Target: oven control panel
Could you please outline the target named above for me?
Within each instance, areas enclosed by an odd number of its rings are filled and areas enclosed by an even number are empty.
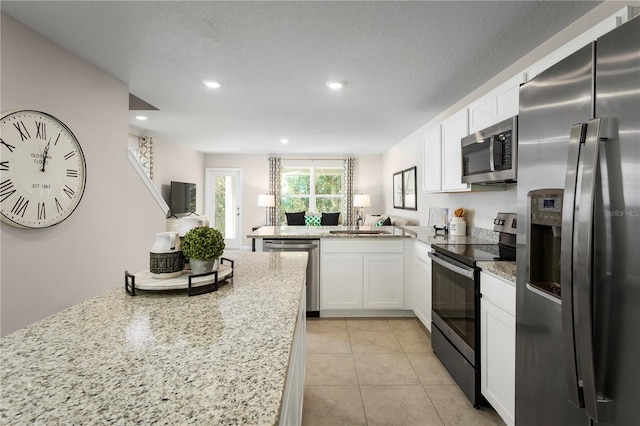
[[[493,230],[497,232],[501,232],[511,234],[516,234],[517,230],[517,215],[514,213],[497,213],[496,217],[494,220],[494,226]]]

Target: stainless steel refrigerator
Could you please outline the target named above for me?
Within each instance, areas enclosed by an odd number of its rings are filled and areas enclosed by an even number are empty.
[[[517,209],[518,215],[517,255],[516,368],[516,425],[640,425],[640,19],[634,18],[522,85],[520,91]]]

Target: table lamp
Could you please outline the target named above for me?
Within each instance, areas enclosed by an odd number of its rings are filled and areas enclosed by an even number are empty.
[[[365,211],[364,207],[370,207],[370,195],[362,194],[355,194],[354,197],[353,206],[358,209],[356,213],[356,226],[360,226],[359,225],[360,220],[364,221],[364,217]]]
[[[274,207],[275,207],[275,196],[271,194],[260,194],[258,200],[258,206],[261,207],[265,207],[265,225],[268,225],[268,218],[269,208]]]

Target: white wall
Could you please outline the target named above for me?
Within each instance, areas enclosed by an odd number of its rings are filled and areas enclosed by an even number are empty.
[[[268,165],[268,155],[259,154],[253,155],[229,154],[206,154],[204,158],[204,168],[239,168],[243,170],[242,235],[245,236],[251,232],[252,227],[264,224],[265,218],[265,208],[257,206],[258,195],[268,193],[268,178],[269,174]],[[382,179],[380,172],[382,165],[382,155],[356,157],[356,169],[354,175],[354,193],[367,193],[371,195],[372,206],[366,210],[372,212],[384,211],[384,202],[382,190]],[[243,237],[242,246],[250,247],[251,242],[249,238]],[[297,156],[282,156],[283,159],[293,159]],[[314,156],[306,155],[303,158],[311,158]],[[321,158],[330,158],[322,154]]]
[[[39,230],[18,229],[3,223],[1,227],[1,272],[0,277],[1,331],[4,335],[122,284],[125,269],[133,272],[148,268],[148,251],[155,233],[164,230],[164,215],[128,161],[128,88],[102,71],[84,62],[3,13],[1,20],[1,47],[2,57],[1,90],[2,112],[18,109],[35,109],[50,113],[67,124],[79,140],[85,154],[87,166],[86,190],[80,205],[68,219],[55,227]]]

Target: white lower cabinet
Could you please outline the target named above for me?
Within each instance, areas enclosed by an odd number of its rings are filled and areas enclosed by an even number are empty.
[[[279,425],[284,426],[301,425],[304,394],[305,371],[306,359],[306,290],[302,294],[297,319],[286,381],[282,407],[280,414]]]
[[[339,253],[322,253],[321,282],[321,310],[332,309],[342,310],[347,309],[359,309],[363,307],[363,259],[361,254]]]
[[[403,241],[399,239],[383,241],[371,239],[326,239],[322,241],[321,264],[321,284],[320,307],[321,311],[377,309],[402,309],[404,305],[404,276]]]
[[[514,425],[515,397],[515,288],[514,284],[483,272],[480,281],[482,297],[481,302],[481,391],[483,395],[501,417],[507,425]]]
[[[403,254],[388,253],[390,254],[367,254],[363,255],[363,308],[370,309],[402,309],[404,304],[403,290],[404,286],[403,279]]]
[[[429,246],[416,241],[414,249],[414,292],[415,296],[413,302],[413,306],[414,312],[417,317],[430,332],[431,329],[432,293],[432,269],[431,260],[428,256]]]

